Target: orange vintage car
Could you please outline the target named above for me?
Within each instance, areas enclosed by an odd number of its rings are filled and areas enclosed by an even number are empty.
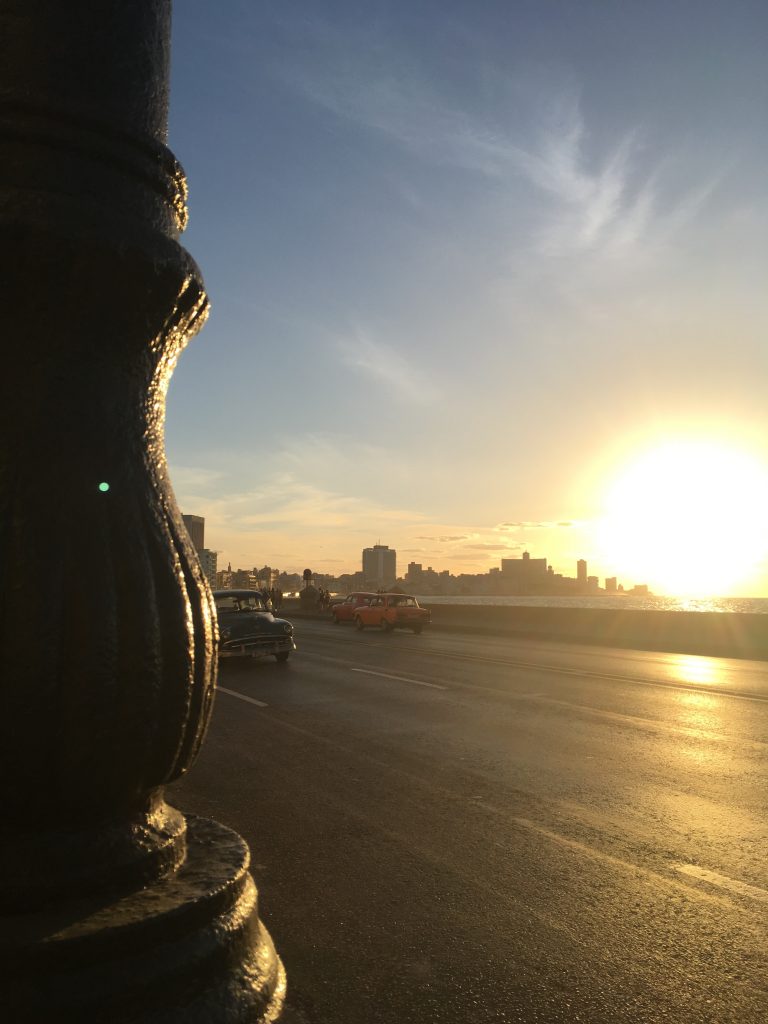
[[[367,626],[377,627],[385,631],[390,631],[396,628],[407,628],[418,634],[431,620],[431,611],[420,607],[415,597],[402,594],[379,594],[374,596],[368,605],[362,605],[354,610],[353,616],[356,628],[361,631]]]
[[[367,604],[379,595],[372,592],[353,592],[341,601],[333,603],[331,607],[331,615],[334,623],[350,622],[353,620],[355,610],[359,607]]]

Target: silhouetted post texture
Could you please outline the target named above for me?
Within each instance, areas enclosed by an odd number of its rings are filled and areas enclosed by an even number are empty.
[[[178,354],[206,317],[207,301],[197,266],[176,241],[186,219],[185,176],[165,145],[171,0],[4,0],[0,4],[0,246],[3,332],[0,416],[0,887],[3,921],[0,955],[0,1019],[10,1022],[271,1022],[281,1013],[285,974],[259,918],[245,843],[216,822],[186,817],[163,802],[163,786],[189,769],[203,739],[215,686],[216,630],[210,594],[180,519],[167,477],[163,435],[165,394]]]

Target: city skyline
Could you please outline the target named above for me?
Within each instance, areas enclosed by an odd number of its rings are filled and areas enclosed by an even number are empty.
[[[584,594],[602,591],[606,593],[649,593],[647,584],[635,582],[627,585],[618,576],[604,577],[602,587],[598,576],[588,573],[588,561],[582,557],[575,561],[576,575],[570,578],[565,572],[556,570],[546,557],[532,557],[527,549],[518,557],[501,557],[499,565],[490,567],[485,573],[453,572],[410,560],[405,572],[397,572],[397,550],[379,540],[373,545],[362,550],[358,569],[335,573],[313,570],[307,566],[301,571],[291,566],[274,566],[266,559],[260,569],[255,559],[246,567],[243,563],[232,568],[231,559],[223,559],[220,568],[217,561],[221,552],[205,547],[205,518],[198,515],[183,513],[182,518],[200,558],[205,574],[213,588],[230,586],[224,578],[250,576],[270,587],[278,577],[295,577],[297,582],[309,570],[315,579],[340,581],[350,587],[375,590],[388,589],[397,583],[404,582],[415,587],[421,583],[429,591],[442,582],[467,586],[471,583],[482,592],[493,593],[514,592],[508,588],[518,586],[520,593]],[[227,561],[227,570],[223,566],[223,561]]]
[[[167,442],[170,474],[180,505],[207,517],[211,543],[235,564],[263,562],[334,573],[354,565],[359,550],[381,535],[408,559],[478,572],[524,549],[546,553],[559,572],[584,555],[601,575],[642,579],[656,592],[768,596],[768,411],[766,407],[768,218],[766,189],[768,72],[761,44],[768,30],[768,8],[758,2],[601,5],[550,1],[521,5],[346,2],[267,9],[261,5],[214,6],[191,0],[174,11],[170,144],[188,173],[190,226],[182,240],[201,267],[213,301],[210,322],[180,358],[168,395]]]
[[[489,574],[498,570],[502,562],[530,555],[546,562],[548,568],[559,576],[565,576],[582,561],[590,567],[590,575],[600,580],[601,588],[606,580],[617,579],[623,582],[623,589],[643,587],[660,596],[726,596],[745,597],[762,595],[745,593],[721,594],[688,594],[666,590],[657,584],[648,583],[654,578],[639,572],[631,575],[617,563],[606,563],[596,560],[574,546],[572,557],[556,559],[532,553],[542,550],[543,541],[538,545],[523,541],[503,544],[482,543],[482,549],[493,548],[493,553],[484,550],[481,558],[450,563],[450,556],[441,564],[439,550],[437,557],[420,557],[430,548],[420,547],[401,549],[378,542],[365,550],[381,547],[389,549],[390,554],[407,556],[408,564],[419,561],[437,572],[449,572],[452,576]],[[258,540],[252,549],[243,551],[238,555],[214,543],[210,549],[197,547],[205,566],[211,558],[215,574],[217,555],[219,568],[228,562],[240,569],[262,565],[275,565],[281,573],[300,576],[309,565],[315,575],[335,578],[357,574],[365,575],[365,570],[360,568],[360,557],[320,559],[310,552],[303,559],[270,556]],[[536,523],[522,524],[507,523],[493,529],[516,531],[516,535],[537,534],[544,536],[555,524]],[[452,535],[437,539],[442,543],[459,543],[472,540],[469,536]],[[581,524],[559,523],[560,528],[570,527],[576,535]],[[396,579],[402,579],[405,574],[398,572]],[[183,519],[195,518],[185,514]]]

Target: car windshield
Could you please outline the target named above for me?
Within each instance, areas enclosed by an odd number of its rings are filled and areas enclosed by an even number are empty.
[[[390,604],[398,606],[414,607],[418,606],[415,598],[403,596],[392,598]]]
[[[265,607],[262,599],[260,595],[254,593],[246,595],[229,595],[221,596],[216,598],[216,605],[217,613],[245,612],[264,611]]]

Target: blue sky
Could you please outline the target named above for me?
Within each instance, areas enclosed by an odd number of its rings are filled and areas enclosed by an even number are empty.
[[[181,509],[207,517],[207,543],[235,566],[263,565],[337,573],[358,569],[361,548],[379,540],[397,548],[400,571],[411,560],[455,571],[481,572],[526,548],[569,574],[582,555],[599,575],[643,572],[622,552],[602,550],[595,537],[607,486],[629,458],[672,435],[719,439],[766,462],[768,206],[765,183],[768,149],[767,5],[756,2],[430,2],[274,3],[177,0],[174,11],[170,143],[190,178],[190,225],[182,241],[202,267],[212,301],[211,321],[183,354],[169,390],[166,449]],[[765,561],[756,541],[755,567],[736,590],[768,594]],[[726,545],[739,524],[724,515],[710,530],[712,548]]]

